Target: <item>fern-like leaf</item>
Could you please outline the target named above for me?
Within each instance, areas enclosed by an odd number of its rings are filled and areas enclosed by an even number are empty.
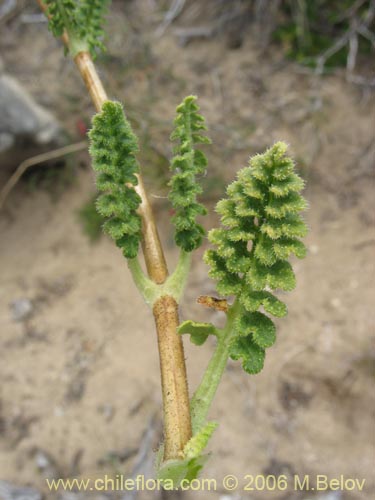
[[[64,15],[65,11],[75,11],[76,7],[72,0],[63,0],[60,2],[57,0],[43,0],[43,2],[46,7],[46,14],[48,18],[48,27],[54,36],[58,38],[63,34],[65,28]]]
[[[49,28],[55,37],[60,37],[66,29],[69,39],[69,44],[68,51],[71,51],[73,56],[82,51],[89,51],[94,58],[99,51],[105,50],[102,41],[104,34],[102,27],[104,23],[104,19],[110,0],[44,0],[47,10],[47,14],[49,21]]]
[[[261,155],[257,155],[250,160],[250,165],[239,172],[236,181],[226,188],[228,197],[217,204],[216,210],[221,216],[221,228],[210,231],[209,240],[216,247],[205,252],[205,261],[210,266],[209,275],[217,281],[217,289],[223,296],[234,295],[238,304],[238,316],[235,323],[235,334],[232,340],[229,354],[234,359],[242,359],[243,368],[249,373],[257,373],[263,368],[265,350],[276,341],[276,329],[271,319],[259,311],[262,306],[265,312],[278,317],[286,316],[287,307],[270,292],[279,289],[286,291],[292,290],[295,286],[295,276],[288,259],[292,253],[299,258],[305,257],[306,250],[299,238],[306,234],[307,228],[299,213],[306,208],[306,202],[300,194],[304,184],[301,178],[295,173],[293,161],[286,155],[287,144],[279,142]]]
[[[107,100],[102,107],[102,111],[93,117],[93,127],[89,133],[90,143],[90,152],[93,162],[93,167],[97,174],[97,187],[102,193],[97,202],[97,209],[99,213],[107,218],[103,228],[115,241],[122,250],[125,258],[133,258],[137,256],[141,234],[141,222],[140,217],[136,212],[141,200],[134,188],[138,183],[136,175],[139,171],[139,167],[135,155],[138,151],[138,143],[129,123],[126,118],[121,104]]]
[[[198,113],[199,109],[195,96],[188,96],[177,108],[177,116],[175,120],[175,129],[170,138],[177,141],[177,145],[175,149],[175,155],[171,162],[171,168],[173,175],[169,183],[170,190],[169,197],[175,213],[171,220],[175,226],[175,243],[186,252],[191,252],[201,245],[205,232],[203,228],[196,220],[199,215],[206,215],[206,208],[197,201],[197,196],[203,192],[197,181],[197,177],[205,172],[207,160],[203,152],[195,147],[199,144],[207,144],[211,141],[201,133],[206,130],[204,118]]]
[[[229,352],[230,357],[234,360],[242,359],[242,366],[245,371],[250,374],[257,374],[263,369],[265,356],[265,350],[257,345],[254,341],[252,335],[243,336],[235,337],[232,341]]]
[[[104,31],[102,27],[104,23],[104,17],[106,13],[108,4],[110,3],[110,0],[80,0],[77,16],[79,23],[79,29],[78,31],[80,39],[85,40],[88,46],[91,55],[95,56],[97,52],[104,51],[105,49],[102,40],[104,36]]]

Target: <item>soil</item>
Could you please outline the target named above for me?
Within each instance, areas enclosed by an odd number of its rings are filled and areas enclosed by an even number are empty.
[[[278,342],[267,354],[265,369],[258,376],[246,376],[238,363],[230,362],[210,414],[220,424],[210,443],[211,457],[202,476],[218,480],[218,491],[198,493],[208,499],[227,494],[221,485],[224,475],[236,474],[244,486],[246,474],[326,475],[330,478],[365,478],[364,491],[343,491],[340,499],[371,499],[375,493],[374,466],[374,290],[373,247],[375,243],[373,181],[374,151],[374,95],[360,87],[348,84],[340,72],[320,78],[286,60],[276,47],[262,54],[250,30],[234,51],[226,33],[182,46],[170,26],[161,38],[153,35],[164,14],[151,2],[115,2],[108,21],[110,36],[107,54],[97,61],[110,96],[122,101],[141,138],[144,175],[151,194],[171,270],[177,258],[165,195],[171,149],[168,139],[176,106],[186,94],[197,94],[214,143],[207,150],[210,166],[205,182],[207,203],[211,212],[204,222],[208,229],[217,221],[212,207],[238,169],[246,165],[248,157],[278,140],[286,140],[307,182],[308,258],[294,263],[298,284],[296,290],[284,296],[290,315],[278,323]],[[73,157],[73,183],[56,197],[42,188],[31,192],[23,181],[12,192],[0,217],[1,302],[0,478],[46,491],[45,475],[97,477],[106,472],[131,473],[146,429],[155,429],[151,448],[161,439],[161,404],[158,359],[152,316],[135,289],[121,253],[105,236],[92,245],[79,224],[77,212],[95,191],[87,153]],[[0,40],[6,70],[20,80],[40,103],[52,110],[66,127],[72,142],[81,140],[76,126],[88,121],[93,111],[72,62],[63,56],[60,44],[53,40],[45,24],[23,23],[18,16],[1,27]],[[194,302],[199,295],[214,293],[214,285],[207,277],[207,269],[200,259],[206,246],[195,253],[188,290],[181,305],[181,318],[221,322],[221,313],[211,313]],[[196,387],[215,343],[209,341],[202,347],[193,347],[186,338],[185,345],[191,392]],[[307,493],[251,491],[242,498],[299,498]],[[14,321],[12,302],[28,298],[33,308],[21,321]],[[188,14],[176,23],[189,25]],[[197,494],[186,492],[183,498],[194,498]],[[37,12],[28,3],[25,12]]]

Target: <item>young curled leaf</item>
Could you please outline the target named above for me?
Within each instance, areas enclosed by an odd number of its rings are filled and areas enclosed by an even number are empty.
[[[203,174],[207,165],[207,160],[203,152],[196,148],[198,144],[209,144],[210,140],[199,132],[206,131],[205,119],[198,113],[199,109],[195,96],[188,96],[177,108],[177,116],[175,120],[175,129],[170,138],[177,141],[177,145],[175,149],[175,155],[171,162],[171,168],[173,175],[169,183],[170,191],[168,197],[172,204],[175,214],[171,220],[175,227],[175,243],[186,252],[191,252],[201,245],[205,232],[203,228],[196,220],[199,215],[206,215],[206,208],[197,201],[197,195],[201,194],[202,190],[196,176]]]
[[[97,209],[100,214],[109,218],[104,224],[104,229],[122,250],[125,258],[133,258],[137,256],[141,237],[141,220],[137,212],[141,199],[134,189],[138,182],[136,175],[139,171],[139,167],[135,155],[138,151],[138,143],[129,123],[126,118],[120,103],[108,101],[103,104],[101,112],[94,116],[92,129],[89,133],[90,143],[90,152],[93,162],[93,167],[97,174],[97,187],[102,193],[97,202]]]
[[[42,0],[47,9],[49,28],[55,37],[61,37],[65,29],[69,37],[69,46],[66,51],[71,52],[74,57],[78,51],[86,51],[90,52],[92,57],[96,56],[97,52],[105,50],[102,40],[104,36],[103,26],[109,0],[81,0],[77,1],[69,0]]]

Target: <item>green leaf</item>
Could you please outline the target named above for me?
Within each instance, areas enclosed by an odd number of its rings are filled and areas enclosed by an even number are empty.
[[[202,243],[205,232],[204,228],[200,224],[195,224],[189,229],[183,229],[176,231],[175,237],[175,241],[177,245],[187,252],[191,252],[200,246]]]
[[[250,266],[249,270],[246,275],[246,279],[247,283],[251,286],[254,291],[261,291],[267,286],[268,282],[268,278],[269,268],[266,266],[260,263],[255,259],[253,259]]]
[[[287,314],[287,306],[269,291],[279,289],[287,291],[294,289],[296,282],[294,272],[287,259],[293,254],[300,258],[305,256],[307,250],[299,238],[305,236],[308,228],[299,213],[308,206],[300,193],[305,184],[294,171],[294,162],[286,155],[287,145],[279,141],[265,152],[250,159],[249,166],[239,171],[237,178],[227,189],[227,198],[217,202],[216,211],[220,216],[221,227],[209,231],[208,238],[214,248],[205,253],[204,260],[209,266],[209,276],[215,280],[218,293],[225,297],[231,295],[235,295],[235,302],[241,306],[235,322],[237,330],[233,338],[230,350],[230,354],[233,359],[242,359],[244,369],[250,373],[257,373],[263,366],[265,350],[275,342],[276,334],[275,326],[270,318],[258,310],[262,307],[265,312],[281,318]]]
[[[278,259],[282,259],[284,260],[288,258],[292,253],[298,258],[304,258],[306,255],[306,248],[304,244],[299,240],[295,238],[290,238],[284,237],[274,242],[273,250]]]
[[[61,11],[60,6],[57,0],[43,0],[43,2],[47,7],[46,13],[48,20],[48,28],[56,38],[62,36],[64,29],[64,23]],[[75,8],[74,4],[69,7],[73,9]]]
[[[255,374],[259,373],[262,369],[264,365],[265,354],[265,350],[257,345],[253,340],[252,334],[245,337],[239,337],[234,340],[230,346],[229,355],[234,360],[242,359],[242,366],[245,371],[250,374]]]
[[[175,226],[175,243],[188,253],[201,246],[205,232],[203,228],[196,220],[197,216],[207,214],[204,206],[197,202],[197,195],[202,194],[202,189],[197,180],[197,176],[205,171],[207,164],[207,160],[203,152],[195,148],[197,144],[210,143],[209,139],[198,132],[206,130],[204,119],[198,112],[199,108],[195,96],[188,96],[177,108],[177,116],[175,120],[176,127],[170,138],[178,141],[175,151],[175,155],[171,162],[171,168],[173,175],[169,183],[170,191],[168,197],[175,212],[172,222]]]
[[[262,217],[263,213],[263,207],[261,201],[254,198],[248,197],[243,195],[237,198],[236,199],[235,213],[240,217],[254,217],[258,218]]]
[[[273,195],[277,197],[281,197],[287,195],[292,192],[300,192],[304,186],[304,182],[298,175],[293,173],[285,179],[278,181],[274,181],[269,190]]]
[[[216,206],[216,212],[221,215],[221,222],[222,226],[226,226],[230,228],[236,227],[240,224],[240,220],[236,212],[236,204],[233,200],[229,199],[223,199],[218,202]]]
[[[103,104],[101,112],[94,116],[92,129],[89,133],[90,143],[90,153],[92,157],[94,170],[98,173],[97,178],[97,189],[102,192],[97,201],[97,211],[108,219],[103,226],[104,231],[108,233],[122,250],[125,257],[132,258],[137,256],[141,235],[141,219],[137,212],[141,199],[134,189],[137,184],[136,174],[140,171],[135,155],[138,150],[138,143],[129,123],[126,118],[120,103],[108,101]]]
[[[272,320],[265,315],[259,312],[244,312],[237,317],[236,326],[236,330],[240,336],[246,336],[252,333],[253,335],[253,340],[260,348],[267,348],[273,345],[276,339],[276,329]]]
[[[97,52],[105,50],[102,40],[104,33],[102,27],[104,23],[104,19],[110,0],[80,0],[77,16],[79,25],[78,33],[81,40],[85,40],[88,45],[91,55],[95,58]]]
[[[176,489],[184,479],[184,485],[197,478],[199,473],[209,458],[208,454],[203,455],[202,453],[218,424],[215,422],[208,422],[188,441],[183,450],[183,457],[180,459],[163,461],[157,464],[157,478],[163,482],[164,489]]]
[[[278,219],[282,219],[288,215],[295,214],[308,208],[306,202],[298,193],[292,192],[282,197],[274,197],[265,208],[266,214],[274,218]]]
[[[190,338],[191,342],[198,346],[203,344],[207,339],[209,335],[218,335],[218,331],[216,327],[210,323],[199,323],[189,320],[187,320],[179,325],[177,330],[179,334],[190,334]]]
[[[251,199],[255,198],[253,199],[260,201],[264,201],[264,200],[266,196],[266,192],[265,185],[255,179],[251,179],[244,183],[243,186],[243,193]],[[241,173],[244,171],[240,171],[239,174],[239,180],[241,177]]]
[[[279,288],[285,291],[290,291],[294,289],[296,285],[296,281],[294,273],[292,267],[289,262],[284,261],[280,261],[270,267],[269,271],[267,281],[271,289],[275,289]]]
[[[287,315],[287,306],[273,295],[271,293],[267,292],[267,296],[263,302],[262,303],[263,306],[265,311],[271,314],[276,317],[283,317]]]
[[[96,56],[97,52],[104,50],[104,46],[102,40],[104,33],[102,27],[104,23],[104,18],[107,11],[109,0],[81,0],[77,1],[69,0],[44,0],[44,3],[47,7],[47,12],[49,27],[55,37],[61,37],[65,28],[69,38],[69,45],[68,50],[73,57],[79,52],[84,51],[89,51],[92,57]]]
[[[204,260],[210,267],[209,272],[209,276],[214,279],[218,281],[217,285],[217,289],[220,295],[227,296],[239,293],[241,289],[241,281],[239,278],[238,274],[229,271],[226,266],[226,262],[225,258],[221,257],[216,251],[212,250],[207,250],[204,255]]]
[[[279,261],[271,266],[265,266],[254,260],[246,276],[247,281],[254,291],[259,291],[268,286],[274,290],[279,288],[285,291],[290,291],[294,289],[296,284],[295,276],[291,266],[288,261]]]
[[[267,291],[254,291],[250,290],[246,289],[241,293],[240,297],[240,301],[243,306],[247,311],[252,312],[256,311],[262,306],[264,307],[265,311],[277,317],[281,317],[286,316],[287,312],[287,308],[285,304],[272,294]]]
[[[282,237],[302,237],[306,236],[307,232],[307,228],[305,223],[299,215],[290,215],[282,219],[269,218],[266,222],[263,223],[260,229],[263,233],[267,235],[272,239],[278,239]]]
[[[214,432],[218,425],[216,422],[209,422],[201,428],[187,443],[184,448],[184,456],[189,459],[195,458],[201,455],[202,452],[207,445],[209,440]]]
[[[277,257],[274,251],[274,244],[273,240],[266,235],[261,235],[258,241],[255,246],[254,255],[259,262],[267,266],[273,265],[277,261]]]
[[[139,248],[139,240],[138,235],[125,234],[120,238],[116,240],[116,245],[123,250],[122,251],[125,258],[130,259],[137,257]]]
[[[228,230],[227,234],[228,239],[234,242],[237,241],[241,241],[245,242],[254,241],[258,237],[259,231],[254,221],[254,219],[250,218],[243,218],[238,221],[237,226]]]
[[[189,482],[198,477],[199,473],[209,458],[208,454],[190,459],[180,459],[182,460],[174,459],[163,462],[160,466],[157,473],[157,479],[161,481],[165,490],[176,490],[184,479],[184,486],[186,486],[186,481]]]

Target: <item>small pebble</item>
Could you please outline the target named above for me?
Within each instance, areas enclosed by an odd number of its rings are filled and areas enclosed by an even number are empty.
[[[26,298],[21,298],[15,300],[11,302],[10,307],[13,320],[19,322],[23,321],[29,317],[30,317],[33,311],[33,306],[30,300]]]
[[[35,458],[38,469],[42,470],[47,468],[50,464],[49,458],[48,458],[46,454],[41,451],[38,451],[36,454]]]

